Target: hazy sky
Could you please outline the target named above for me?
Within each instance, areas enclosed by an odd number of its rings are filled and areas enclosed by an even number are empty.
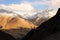
[[[60,7],[59,3],[60,5],[60,0],[0,0],[0,4],[9,5],[13,4],[17,4],[26,3],[32,5],[32,7],[36,8],[37,9],[41,9],[54,8],[59,8]]]

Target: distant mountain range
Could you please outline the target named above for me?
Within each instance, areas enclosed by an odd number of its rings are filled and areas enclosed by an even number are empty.
[[[55,11],[53,9],[43,10],[43,11],[39,10],[38,11],[34,10],[34,11],[30,11],[31,12],[23,11],[23,10],[18,11],[18,10],[12,11],[11,9],[10,10],[7,10],[7,9],[2,9],[2,8],[0,9],[0,14],[7,13],[7,14],[14,14],[14,15],[18,15],[20,17],[24,19],[31,21],[31,22],[36,23],[35,21],[39,18],[40,20],[44,18],[48,19],[51,18],[54,15],[56,14]],[[38,22],[37,23],[38,23]]]
[[[16,11],[15,9],[15,11],[4,9],[0,9],[0,29],[9,34],[16,38],[21,38],[28,33],[31,29],[35,29],[37,27],[42,23],[52,17],[53,16],[50,16],[49,12],[51,12],[54,10],[49,10],[39,11],[41,10],[37,11],[33,11],[27,12],[23,11],[19,10],[21,11]],[[51,14],[52,14],[53,13],[51,13]],[[55,14],[54,13],[54,15],[55,15]]]

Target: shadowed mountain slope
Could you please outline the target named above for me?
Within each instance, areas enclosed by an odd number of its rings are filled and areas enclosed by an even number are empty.
[[[22,40],[51,40],[49,39],[53,40],[58,40],[59,39],[60,40],[60,36],[58,38],[58,33],[60,35],[59,32],[60,34],[60,9],[59,7],[57,14],[55,16],[48,20],[44,22],[35,30],[31,30]],[[50,35],[51,35],[51,36],[50,37]],[[53,36],[52,37],[52,35],[53,35]],[[56,38],[57,39],[55,39],[55,38]]]
[[[17,40],[14,38],[10,35],[0,30],[0,40]]]

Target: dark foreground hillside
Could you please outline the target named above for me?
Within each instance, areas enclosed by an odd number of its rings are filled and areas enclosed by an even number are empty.
[[[60,40],[60,9],[59,7],[57,14],[53,17],[47,21],[43,23],[35,30],[31,30],[22,40]]]
[[[14,38],[10,35],[0,30],[0,40],[17,40]]]

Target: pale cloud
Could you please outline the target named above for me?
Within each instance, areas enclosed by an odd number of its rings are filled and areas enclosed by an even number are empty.
[[[0,10],[1,8],[6,10],[11,11],[15,14],[16,14],[16,13],[20,15],[24,18],[28,18],[28,17],[33,15],[34,14],[35,14],[34,10],[35,10],[31,5],[26,3],[21,3],[23,4],[12,4],[8,5],[0,4]]]
[[[50,8],[59,8],[60,6],[60,0],[35,0],[30,2],[26,0],[21,1],[24,3],[28,3],[32,5],[47,5],[49,9]]]
[[[59,8],[60,6],[60,0],[22,0],[21,3],[26,3],[34,6],[35,4],[35,6],[40,5],[47,5],[49,9],[50,8]],[[19,9],[20,9],[20,5],[22,4],[11,4],[13,5],[9,5],[12,9],[16,9],[14,8]],[[0,0],[1,1],[6,1],[4,0]],[[17,1],[18,1],[19,0],[17,0]],[[15,6],[17,7],[14,7]]]
[[[30,0],[32,1],[30,2],[26,0],[21,1],[24,3],[29,3],[33,5],[40,4],[45,4],[50,3],[50,1],[44,0],[33,0],[35,1]]]
[[[55,1],[51,1],[52,5],[53,6],[60,7],[59,3],[60,5],[60,0],[53,0]]]
[[[6,9],[17,10],[29,11],[34,10],[34,9],[31,5],[26,3],[21,3],[23,4],[12,4],[8,5],[0,4],[0,8]]]

